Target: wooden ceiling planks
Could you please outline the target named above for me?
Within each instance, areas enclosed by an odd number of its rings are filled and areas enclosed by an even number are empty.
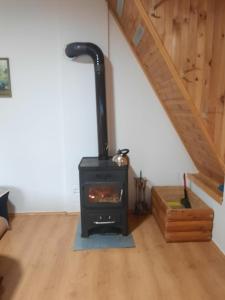
[[[201,173],[219,182],[224,182],[224,173],[225,167],[223,162],[217,154],[215,147],[206,129],[198,111],[191,98],[180,76],[179,71],[175,66],[163,44],[147,13],[153,4],[153,1],[142,0],[125,0],[123,1],[109,0],[109,6],[112,12],[126,37],[149,80],[153,86],[163,106],[181,138],[187,150]],[[123,8],[122,13],[118,14],[118,2],[123,2]],[[137,30],[142,28],[142,36],[137,39]],[[149,14],[155,14],[154,18],[158,19],[155,8]],[[157,10],[164,4],[171,0],[165,0],[158,6]],[[172,26],[170,26],[171,34],[173,34]],[[177,12],[181,9],[177,5]],[[166,35],[162,29],[161,34]],[[181,56],[178,61],[183,61]],[[166,23],[170,22],[167,17]],[[158,4],[154,1],[154,6]]]

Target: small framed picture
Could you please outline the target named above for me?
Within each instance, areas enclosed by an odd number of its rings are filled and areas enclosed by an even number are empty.
[[[12,96],[11,87],[10,76],[9,59],[7,58],[0,58],[0,97],[10,97]]]

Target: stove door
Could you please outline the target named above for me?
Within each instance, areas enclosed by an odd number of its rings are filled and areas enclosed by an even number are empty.
[[[90,182],[84,185],[85,205],[90,207],[91,206],[97,207],[102,206],[108,207],[109,206],[121,206],[123,197],[124,191],[123,187],[120,182],[100,182],[96,183],[96,182],[92,183]]]

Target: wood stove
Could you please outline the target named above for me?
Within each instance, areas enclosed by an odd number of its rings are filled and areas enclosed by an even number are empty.
[[[104,55],[100,48],[94,44],[90,43],[72,43],[66,46],[66,55],[71,58],[75,58],[81,55],[89,55],[92,59],[94,63],[95,76],[96,94],[97,127],[98,131],[98,145],[99,157],[83,157],[79,165],[80,191],[81,217],[81,235],[87,238],[89,234],[96,231],[106,232],[117,231],[121,231],[123,235],[128,235],[128,229],[127,213],[128,209],[128,166],[118,166],[108,155],[108,143],[107,126],[106,105],[105,78]]]
[[[81,216],[82,234],[83,237],[87,237],[89,233],[97,231],[106,232],[120,230],[123,235],[127,235],[128,231],[127,220],[128,198],[128,167],[126,166],[120,167],[110,159],[106,160],[100,160],[96,157],[92,157],[88,158],[84,158],[83,157],[79,165],[80,183]]]

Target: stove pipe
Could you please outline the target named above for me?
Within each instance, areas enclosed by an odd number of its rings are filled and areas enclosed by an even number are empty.
[[[65,50],[67,57],[73,58],[77,57],[81,55],[87,55],[91,57],[94,63],[95,78],[96,92],[96,101],[97,121],[98,143],[99,159],[108,159],[108,145],[107,126],[106,103],[105,77],[104,56],[102,50],[96,45],[92,43],[86,43],[77,42],[68,44]]]

